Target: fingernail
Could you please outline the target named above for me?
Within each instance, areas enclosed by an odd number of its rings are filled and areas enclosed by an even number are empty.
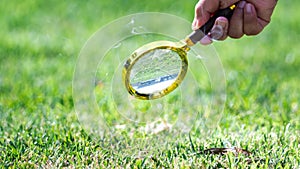
[[[225,19],[219,19],[216,21],[216,25],[218,25],[222,27],[223,28],[227,27],[226,26],[226,21],[223,20]]]
[[[212,43],[212,41],[209,36],[204,36],[200,41],[200,43],[204,45],[208,45]]]
[[[246,3],[245,1],[240,1],[238,5],[239,8],[244,8],[244,7]]]
[[[214,27],[211,32],[210,35],[212,39],[216,40],[220,39],[223,35],[223,30],[225,26],[223,28],[221,25],[218,25],[214,26]]]
[[[197,28],[197,23],[198,23],[196,19],[195,18],[192,24],[192,30],[196,30]]]
[[[252,13],[252,5],[251,4],[247,4],[246,7],[246,12],[248,13]]]

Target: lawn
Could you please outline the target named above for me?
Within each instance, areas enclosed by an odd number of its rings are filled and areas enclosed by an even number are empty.
[[[300,168],[300,53],[300,24],[299,1],[285,0],[279,1],[269,26],[258,36],[239,39],[228,39],[223,42],[215,42],[214,46],[222,63],[226,81],[226,100],[223,107],[217,103],[210,108],[197,104],[199,100],[207,103],[212,96],[211,85],[204,82],[209,78],[200,76],[204,70],[195,73],[194,77],[203,78],[203,88],[191,97],[191,104],[180,106],[180,90],[176,91],[160,103],[164,109],[154,109],[168,114],[168,120],[175,122],[180,111],[186,112],[186,118],[192,120],[191,124],[197,123],[196,117],[203,119],[212,110],[222,113],[211,127],[199,124],[186,133],[176,130],[169,130],[171,123],[165,121],[162,114],[155,115],[149,102],[121,99],[124,95],[117,86],[113,92],[116,96],[112,101],[103,81],[96,81],[93,91],[100,115],[95,112],[86,112],[96,121],[99,116],[104,118],[109,129],[104,132],[90,131],[78,116],[72,86],[78,58],[83,47],[90,37],[103,26],[120,17],[139,12],[160,12],[172,14],[191,22],[193,18],[193,10],[196,0],[180,1],[163,0],[157,1],[119,0],[85,1],[17,1],[13,0],[0,2],[0,160],[0,168],[108,168]],[[121,52],[116,48],[109,50],[106,56],[115,56],[118,52],[131,53],[128,49],[136,49],[139,44],[166,37],[159,35],[152,36],[147,37],[134,37],[125,41]],[[116,111],[116,104],[128,117],[134,113],[125,111],[128,102],[133,105],[138,119],[156,120],[155,123],[138,124],[130,122]],[[102,78],[101,70],[115,71],[110,69],[115,63],[114,59],[106,59],[103,66],[94,74],[96,79]],[[212,148],[230,148],[235,153],[215,154],[208,150]],[[245,149],[249,154],[239,153],[235,150]],[[115,80],[114,77],[108,76],[107,81]],[[163,126],[162,131],[157,131],[159,125]],[[192,93],[189,87],[182,89]],[[192,116],[194,112],[198,112],[197,116]]]

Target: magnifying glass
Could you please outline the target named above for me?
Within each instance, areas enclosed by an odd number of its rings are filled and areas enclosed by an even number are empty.
[[[188,64],[187,53],[191,47],[203,38],[212,28],[217,18],[221,16],[226,17],[229,21],[236,6],[235,4],[229,7],[218,11],[211,17],[207,23],[197,30],[193,32],[184,39],[178,42],[166,41],[157,41],[144,45],[133,52],[124,65],[122,75],[125,86],[130,95],[131,95],[138,99],[149,100],[160,98],[168,94],[177,88],[183,80],[188,70]]]

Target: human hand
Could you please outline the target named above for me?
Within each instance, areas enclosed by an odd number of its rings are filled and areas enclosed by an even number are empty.
[[[215,12],[219,9],[223,9],[228,7],[237,2],[237,6],[229,22],[225,17],[220,17],[216,19],[215,24],[210,33],[201,40],[200,43],[205,44],[203,45],[212,43],[212,39],[221,40],[225,40],[228,36],[232,38],[240,38],[244,35],[256,35],[260,33],[269,23],[271,19],[272,14],[277,2],[277,0],[222,0],[199,0],[195,7],[195,15],[194,20],[192,26],[194,30],[198,29],[208,21],[211,16]]]

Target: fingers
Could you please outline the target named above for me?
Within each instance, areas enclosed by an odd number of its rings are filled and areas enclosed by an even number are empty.
[[[230,21],[229,31],[228,33],[230,37],[235,38],[240,38],[244,35],[243,28],[243,21],[244,11],[244,7],[246,4],[246,2],[244,1],[240,1],[238,4],[236,9],[235,9]]]
[[[227,18],[224,17],[220,17],[216,19],[214,26],[211,30],[211,32],[203,38],[200,41],[201,44],[206,45],[211,44],[213,42],[212,39],[219,40],[225,40],[227,38],[228,28],[229,23],[228,22]]]
[[[213,42],[211,38],[207,35],[203,37],[199,42],[203,45],[208,45],[212,43]]]
[[[192,25],[192,29],[194,30],[198,29],[207,22],[213,13],[218,10],[219,6],[219,0],[201,0],[196,4],[195,9],[195,15],[194,20]]]
[[[248,3],[245,5],[244,12],[244,34],[249,35],[257,35],[259,33],[263,30],[263,26],[259,24],[258,23],[257,15],[256,12],[255,8],[252,4]]]
[[[275,7],[277,3],[277,0],[259,0],[261,1],[255,0],[247,0],[247,4],[245,5],[244,12],[244,16],[243,21],[244,19],[244,34],[249,35],[256,35],[258,34],[267,26],[271,19],[271,16]]]
[[[258,18],[267,22],[270,22],[271,18],[271,16],[275,7],[277,3],[277,0],[247,0],[247,2],[253,4],[255,7],[257,14]]]
[[[269,21],[264,20],[266,19],[261,19],[261,18],[257,13],[256,9],[254,5],[250,3],[247,3],[244,9],[244,33],[247,35],[256,35],[261,32],[264,28],[264,27],[268,25]],[[270,14],[269,18],[271,16]]]
[[[192,28],[194,30],[198,29],[207,22],[213,13],[220,9],[226,8],[239,1],[241,0],[199,0],[195,7],[195,16],[193,21]]]
[[[260,18],[257,13],[257,9],[255,8],[254,4],[250,3],[248,3],[245,1],[240,1],[238,4],[237,8],[236,8],[232,17],[230,21],[230,23],[228,35],[233,38],[241,38],[244,34],[249,35],[256,35],[260,33],[269,22],[264,20]]]
[[[229,23],[228,22],[227,18],[223,17],[220,17],[216,19],[215,24],[211,31],[210,36],[212,39],[219,40],[225,40],[227,38],[228,28]]]
[[[194,20],[192,26],[194,30],[198,29],[208,21],[212,14],[216,11],[227,7],[237,2],[238,4],[234,11],[229,23],[227,19],[220,19],[221,17],[217,19],[213,28],[210,33],[199,42],[203,44],[208,44],[212,43],[212,39],[223,40],[229,36],[233,38],[241,38],[244,34],[249,35],[255,35],[259,34],[270,21],[274,9],[277,3],[277,0],[200,0],[195,7],[195,15]]]

